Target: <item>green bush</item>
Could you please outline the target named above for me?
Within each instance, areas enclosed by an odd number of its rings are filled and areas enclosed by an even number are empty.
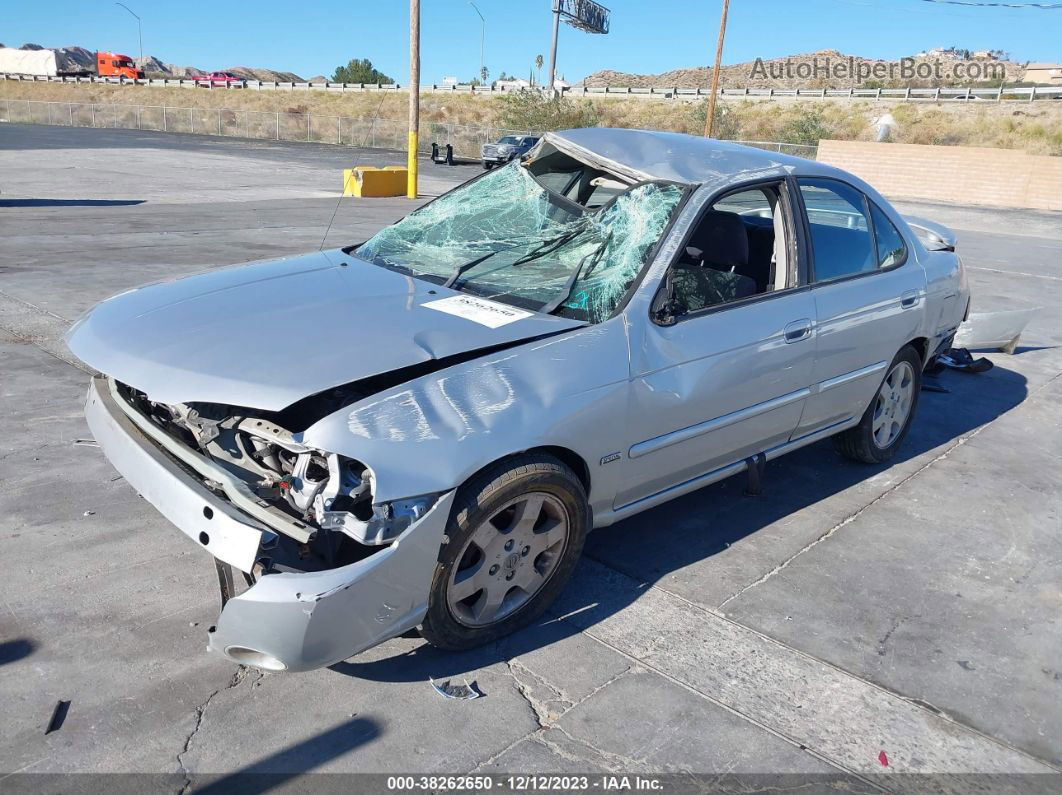
[[[537,92],[519,91],[496,99],[499,106],[496,121],[497,125],[508,129],[541,132],[555,130],[597,126],[599,122],[599,116],[596,108],[590,101],[578,102],[566,97],[551,98]]]
[[[782,128],[779,140],[788,143],[810,145],[817,145],[820,140],[830,138],[833,131],[831,126],[827,121],[821,107],[816,104],[810,104],[805,106],[798,107]]]
[[[369,59],[351,59],[347,65],[337,67],[331,78],[332,82],[374,84],[393,84],[396,80],[374,68]]]
[[[735,140],[740,139],[740,125],[734,112],[724,103],[717,103],[715,110],[712,137],[721,140]],[[708,99],[693,106],[689,114],[690,120],[688,127],[688,132],[700,136],[704,130],[707,117]]]

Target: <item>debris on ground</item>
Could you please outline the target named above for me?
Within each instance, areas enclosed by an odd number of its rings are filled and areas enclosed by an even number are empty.
[[[84,517],[94,516],[96,512],[91,510],[86,510],[83,514]]]
[[[82,446],[99,447],[99,443],[92,439],[76,439],[73,441],[73,445],[78,446]]]
[[[470,700],[484,696],[475,681],[469,683],[466,679],[463,684],[453,684],[451,680],[438,684],[433,679],[429,677],[429,682],[436,692],[448,699]]]
[[[951,348],[937,358],[938,362],[949,368],[965,372],[978,373],[985,372],[993,368],[993,363],[984,356],[975,360],[967,348]]]
[[[881,750],[878,756],[878,760],[881,765],[885,767],[889,766],[889,761],[885,751]]]
[[[54,707],[52,715],[46,729],[45,734],[49,734],[60,729],[66,718],[71,701],[67,700],[59,700]]]

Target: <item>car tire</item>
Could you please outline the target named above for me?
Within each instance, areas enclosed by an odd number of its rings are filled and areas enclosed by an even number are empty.
[[[868,464],[879,464],[891,460],[908,433],[917,408],[921,388],[922,372],[922,358],[911,345],[902,348],[890,365],[878,389],[857,425],[832,437],[835,449],[849,459]]]
[[[585,489],[574,471],[548,454],[528,453],[502,461],[471,479],[458,490],[430,589],[426,616],[418,630],[435,647],[448,650],[465,650],[497,639],[530,624],[548,608],[569,580],[579,559],[591,521]]]
[[[493,166],[493,164],[488,162],[484,162],[483,165],[484,170],[491,170]]]

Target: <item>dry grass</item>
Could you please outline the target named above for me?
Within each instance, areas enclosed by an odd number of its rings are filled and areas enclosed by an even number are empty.
[[[1062,155],[1062,102],[1012,103],[878,103],[870,101],[729,101],[721,104],[715,134],[731,139],[811,143],[822,137],[864,141],[873,138],[872,120],[889,110],[900,125],[895,141],[908,143],[983,146],[1025,150],[1034,154]],[[290,92],[118,86],[91,84],[63,84],[0,82],[0,98],[237,109],[276,112],[309,112],[314,114],[358,118],[404,119],[408,102],[405,94]],[[698,134],[703,130],[706,102],[676,102],[599,98],[573,101],[592,104],[593,116],[603,126],[647,128]],[[497,99],[451,94],[423,95],[421,112],[424,122],[501,126],[500,118],[506,110]]]

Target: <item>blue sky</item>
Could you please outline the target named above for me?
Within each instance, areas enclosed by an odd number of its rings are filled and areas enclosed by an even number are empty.
[[[335,66],[354,57],[365,57],[403,84],[408,81],[408,3],[404,0],[311,0],[301,3],[260,0],[250,5],[226,0],[160,4],[131,0],[126,4],[143,17],[144,51],[168,62],[208,69],[247,66],[293,71],[305,77],[331,73]],[[724,64],[826,49],[872,57],[894,58],[937,46],[1005,49],[1017,60],[1062,62],[1062,10],[971,8],[912,0],[732,0]],[[594,37],[562,25],[557,69],[571,82],[601,68],[647,73],[706,64],[713,58],[721,0],[611,0],[612,33]],[[136,20],[114,3],[78,0],[1,0],[0,39],[7,47],[33,42],[48,46],[73,45],[137,55]],[[538,53],[549,59],[550,0],[475,0],[487,20],[485,61],[493,77],[503,70],[526,77]],[[472,77],[479,69],[480,21],[466,0],[422,0],[422,82],[440,82],[445,75]]]

